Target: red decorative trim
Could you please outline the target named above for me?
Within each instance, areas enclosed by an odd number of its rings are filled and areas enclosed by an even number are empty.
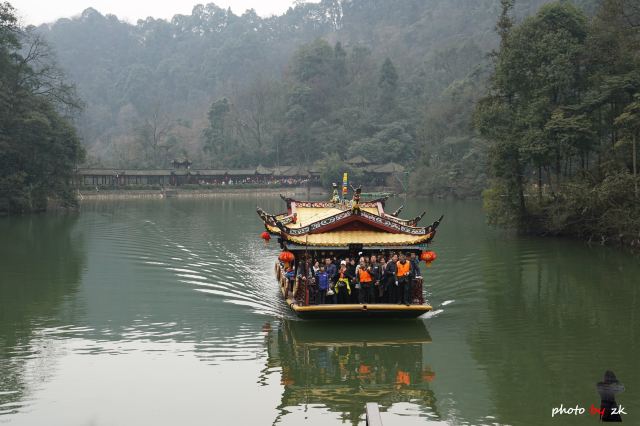
[[[402,233],[397,230],[392,229],[380,224],[377,224],[362,217],[357,215],[352,215],[343,219],[322,227],[316,230],[308,232],[310,234],[314,234],[330,232],[336,229],[341,228],[355,222],[362,223],[366,225],[370,228],[383,231],[389,233]]]

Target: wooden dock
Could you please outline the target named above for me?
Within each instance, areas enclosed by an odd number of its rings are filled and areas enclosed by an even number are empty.
[[[366,403],[365,409],[366,413],[366,426],[381,426],[383,425],[380,413],[378,404],[375,402]]]

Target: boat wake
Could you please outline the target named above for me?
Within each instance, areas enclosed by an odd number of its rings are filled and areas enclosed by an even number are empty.
[[[175,276],[178,283],[191,286],[198,292],[220,298],[225,302],[248,307],[256,314],[279,317],[291,316],[279,302],[278,290],[273,277],[273,260],[277,255],[259,242],[247,241],[240,241],[241,250],[229,246],[227,241],[201,241],[198,248],[198,243],[182,241],[168,235],[154,223],[145,222],[145,226],[154,228],[150,231],[162,237],[162,250],[157,251],[151,259],[147,256],[141,259],[145,264],[162,268]],[[236,240],[232,244],[239,244]]]

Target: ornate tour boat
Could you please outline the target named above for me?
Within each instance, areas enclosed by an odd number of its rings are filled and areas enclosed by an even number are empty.
[[[331,303],[319,304],[317,299],[318,289],[314,279],[305,279],[295,272],[300,264],[307,259],[340,259],[383,254],[387,259],[395,253],[408,255],[413,252],[428,265],[437,257],[434,252],[426,250],[433,240],[442,216],[430,225],[423,227],[417,226],[425,213],[411,219],[402,219],[398,217],[402,207],[392,213],[386,213],[384,209],[388,195],[368,201],[360,201],[361,188],[353,189],[352,200],[339,199],[335,183],[332,201],[301,201],[281,196],[286,204],[286,212],[279,214],[269,214],[258,207],[257,211],[266,229],[262,236],[267,242],[272,235],[276,237],[282,250],[275,265],[275,271],[285,303],[301,318],[385,317],[398,318],[415,318],[431,310],[431,306],[425,302],[422,276],[412,277],[410,303]]]

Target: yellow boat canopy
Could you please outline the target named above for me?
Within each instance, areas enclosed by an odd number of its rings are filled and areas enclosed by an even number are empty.
[[[263,221],[266,229],[269,233],[279,236],[283,248],[294,246],[333,248],[347,248],[354,245],[360,245],[364,248],[369,247],[410,247],[431,242],[442,217],[426,227],[419,227],[418,223],[425,213],[413,219],[402,219],[396,216],[401,209],[390,215],[384,211],[386,197],[366,202],[355,200],[340,202],[321,201],[317,202],[299,201],[281,196],[287,205],[287,212],[276,215],[269,214],[258,208],[257,212]]]

